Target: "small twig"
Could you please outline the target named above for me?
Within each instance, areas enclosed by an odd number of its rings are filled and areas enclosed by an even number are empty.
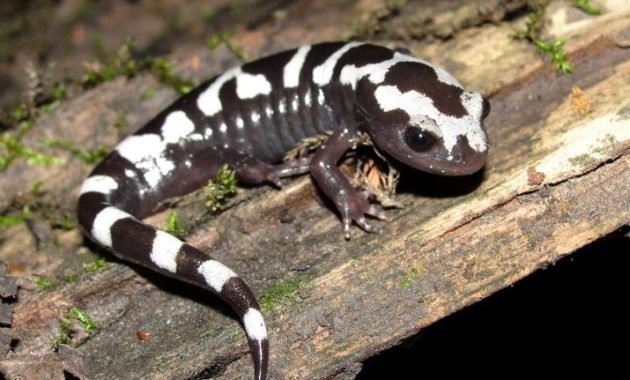
[[[400,174],[398,171],[384,155],[380,153],[367,133],[361,133],[358,138],[354,141],[354,150],[359,146],[370,146],[379,159],[387,166],[387,170],[382,170],[379,166],[377,161],[371,158],[366,160],[360,159],[357,160],[357,168],[353,182],[359,187],[365,189],[383,208],[403,208],[402,204],[395,200],[396,194],[396,188],[399,181]]]
[[[305,156],[311,153],[322,145],[330,136],[333,132],[327,131],[325,133],[305,138],[301,140],[291,149],[285,154],[284,161],[292,161]]]

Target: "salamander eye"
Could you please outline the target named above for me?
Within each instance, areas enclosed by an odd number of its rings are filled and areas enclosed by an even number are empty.
[[[431,148],[435,143],[437,139],[433,134],[420,128],[414,127],[408,127],[405,132],[404,137],[405,143],[413,150],[417,152],[422,152],[427,150]]]
[[[483,96],[482,110],[482,114],[481,116],[483,121],[488,115],[489,115],[491,107],[489,101],[484,97]]]

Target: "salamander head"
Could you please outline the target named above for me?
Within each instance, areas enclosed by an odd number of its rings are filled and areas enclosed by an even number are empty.
[[[488,142],[483,122],[490,112],[490,106],[487,100],[479,93],[464,90],[459,82],[443,69],[435,67],[423,61],[396,53],[402,61],[388,68],[383,81],[376,84],[367,80],[360,82],[357,89],[357,112],[359,117],[365,124],[364,128],[378,148],[405,164],[419,170],[442,175],[469,175],[481,169],[486,162],[488,147]]]

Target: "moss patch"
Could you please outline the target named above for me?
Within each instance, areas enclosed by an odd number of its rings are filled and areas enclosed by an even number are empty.
[[[272,313],[276,305],[294,306],[298,306],[301,304],[302,300],[298,292],[301,287],[306,284],[307,280],[305,279],[293,279],[289,280],[285,280],[269,287],[261,297],[260,302],[261,310],[265,313]]]
[[[213,213],[220,211],[227,199],[233,196],[237,193],[236,179],[236,175],[234,171],[230,169],[227,165],[224,165],[218,170],[215,181],[210,180],[204,189],[206,202],[205,203],[206,208]]]

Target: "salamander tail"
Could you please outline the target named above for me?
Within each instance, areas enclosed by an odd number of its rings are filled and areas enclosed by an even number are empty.
[[[255,364],[255,380],[265,380],[268,363],[268,342],[266,326],[255,296],[245,282],[226,266],[210,257],[201,251],[183,242],[177,238],[142,222],[134,216],[120,208],[111,199],[117,195],[118,185],[111,177],[97,175],[88,178],[82,188],[77,207],[79,223],[89,237],[99,244],[111,250],[114,254],[122,259],[136,263],[177,279],[185,281],[213,291],[222,299],[229,304],[238,315],[245,328]]]

